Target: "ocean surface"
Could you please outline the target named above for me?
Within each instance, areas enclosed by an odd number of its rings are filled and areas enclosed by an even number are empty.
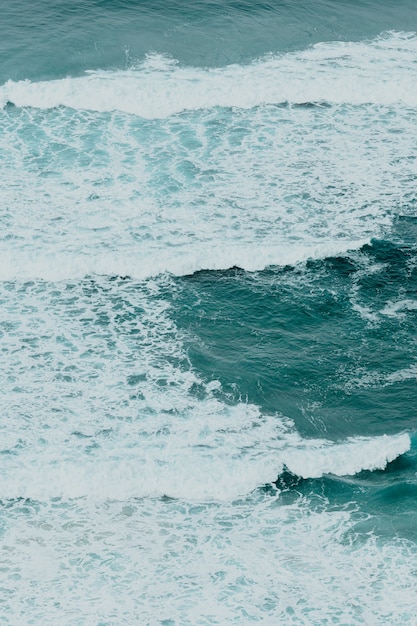
[[[0,624],[15,626],[86,626],[331,625],[417,625],[417,3],[413,0],[58,0],[2,2],[0,26]]]

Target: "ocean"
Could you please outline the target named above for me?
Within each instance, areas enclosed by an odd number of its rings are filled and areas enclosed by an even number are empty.
[[[2,4],[0,19],[0,623],[9,625],[64,626],[331,625],[417,625],[417,6],[414,0],[165,0],[37,0]]]

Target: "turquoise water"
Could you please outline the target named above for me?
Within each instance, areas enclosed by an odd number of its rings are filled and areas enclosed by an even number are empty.
[[[417,9],[413,2],[235,2],[62,2],[37,2],[36,12],[20,1],[3,6],[0,27],[0,343],[1,398],[0,449],[1,620],[6,624],[118,625],[277,624],[416,624],[417,560],[417,430],[415,417],[417,366],[417,216],[416,211]]]

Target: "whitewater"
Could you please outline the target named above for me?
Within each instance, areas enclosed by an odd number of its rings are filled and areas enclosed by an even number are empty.
[[[72,77],[44,82],[9,81],[0,89],[0,103],[3,107],[9,102],[18,106],[30,106],[45,109],[61,106],[98,111],[121,111],[148,119],[163,118],[186,111],[224,107],[251,109],[260,105],[290,103],[294,104],[319,103],[360,105],[365,104],[393,105],[397,103],[412,107],[417,103],[414,87],[417,75],[414,61],[417,49],[417,40],[413,33],[386,33],[371,42],[337,42],[317,44],[305,51],[283,55],[270,55],[247,66],[233,65],[220,68],[206,68],[181,67],[175,59],[151,53],[141,64],[124,71],[91,71],[82,77]]]

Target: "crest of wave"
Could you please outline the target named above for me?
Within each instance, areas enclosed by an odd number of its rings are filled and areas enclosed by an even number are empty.
[[[218,68],[181,67],[173,60],[160,55],[151,54],[133,69],[122,71],[95,71],[79,77],[34,83],[28,81],[8,82],[0,88],[0,103],[3,107],[8,102],[21,106],[48,108],[61,106],[99,111],[121,111],[145,118],[162,118],[188,110],[222,107],[250,108],[263,104],[322,102],[337,104],[349,103],[357,105],[369,103],[385,105],[400,103],[410,106],[417,104],[415,85],[417,81],[417,68],[415,62],[417,51],[417,36],[413,33],[388,32],[371,41],[355,42],[332,42],[318,44],[304,51],[270,56],[244,66],[234,65]]]

